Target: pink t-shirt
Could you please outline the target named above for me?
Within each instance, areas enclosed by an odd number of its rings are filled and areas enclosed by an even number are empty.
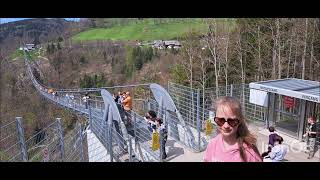
[[[204,159],[205,162],[243,162],[243,161],[240,156],[240,152],[239,150],[238,143],[235,143],[237,144],[231,146],[229,150],[225,150],[223,143],[222,135],[220,134],[214,138],[210,141],[205,152]],[[244,144],[243,146],[245,149],[246,154],[247,158],[247,162],[261,162],[261,160],[257,154],[255,153],[253,149]]]

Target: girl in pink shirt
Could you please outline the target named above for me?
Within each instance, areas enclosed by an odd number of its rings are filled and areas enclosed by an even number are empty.
[[[241,106],[240,102],[236,98],[230,97],[224,97],[217,99],[215,105],[216,115],[214,120],[218,126],[219,134],[214,138],[210,141],[205,152],[204,159],[205,162],[262,162],[262,159],[258,150],[256,147],[256,139],[249,131],[242,113]]]

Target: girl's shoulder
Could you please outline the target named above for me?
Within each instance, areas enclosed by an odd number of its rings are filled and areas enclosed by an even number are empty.
[[[261,162],[262,160],[261,156],[258,149],[256,145],[252,145],[248,146],[248,145],[244,143],[244,145],[243,145],[246,151],[247,156],[248,160],[248,162]]]
[[[210,148],[208,149],[213,148],[218,144],[219,144],[220,141],[222,137],[221,138],[221,134],[218,134],[218,135],[211,139],[208,144],[207,149]]]

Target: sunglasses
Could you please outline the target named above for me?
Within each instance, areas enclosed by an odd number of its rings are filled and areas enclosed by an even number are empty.
[[[235,127],[236,126],[240,123],[239,119],[226,118],[228,119],[216,117],[215,116],[214,120],[217,124],[219,126],[223,126],[226,121],[231,127]]]

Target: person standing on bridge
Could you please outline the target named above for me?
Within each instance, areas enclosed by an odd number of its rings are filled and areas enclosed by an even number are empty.
[[[114,99],[117,104],[118,104],[120,99],[121,93],[119,90],[118,94],[114,93],[113,96]]]
[[[218,126],[218,130],[221,132],[217,136],[210,140],[204,155],[204,162],[262,162],[262,158],[256,146],[256,139],[250,132],[245,121],[245,118],[242,113],[242,109],[239,100],[233,97],[227,97],[222,97],[216,100],[214,107],[215,111],[216,111],[215,115],[214,120]]]
[[[88,109],[89,97],[88,93],[86,93],[84,97],[81,99],[83,100],[85,104],[85,108]]]
[[[316,121],[315,117],[309,117],[308,119],[309,125],[307,129],[307,131],[304,135],[304,137],[308,137],[308,143],[307,141],[308,151],[309,151],[308,154],[309,154],[308,159],[310,159],[314,157],[316,145],[317,132]]]
[[[161,118],[157,118],[155,119],[156,125],[156,126],[158,133],[159,133],[161,138],[160,137],[160,142],[161,146],[160,144],[162,154],[161,155],[162,159],[166,159],[167,157],[165,146],[167,141],[168,134],[167,129],[166,129],[162,119]]]
[[[130,92],[126,92],[126,95],[124,101],[123,99],[123,104],[126,116],[127,116],[127,122],[130,123],[131,121],[131,117],[132,103],[132,99],[130,95]]]
[[[157,116],[155,111],[151,110],[149,110],[145,117],[144,116],[145,121],[149,124],[148,129],[150,132],[155,132],[156,130],[156,125],[157,125],[155,121],[156,120],[156,116]]]

